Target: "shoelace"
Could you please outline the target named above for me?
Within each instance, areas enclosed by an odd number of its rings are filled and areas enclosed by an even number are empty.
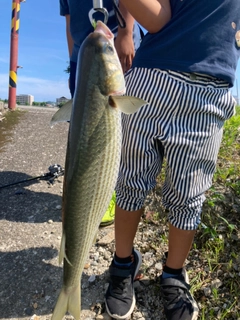
[[[129,285],[131,281],[131,276],[127,277],[128,278],[123,278],[115,276],[113,277],[112,278],[112,291],[116,294],[121,294],[126,291],[128,283]]]

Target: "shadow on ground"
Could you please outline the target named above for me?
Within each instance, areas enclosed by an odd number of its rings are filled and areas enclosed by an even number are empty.
[[[20,317],[33,314],[35,309],[39,309],[40,304],[42,306],[41,310],[42,314],[51,312],[52,302],[48,293],[53,291],[54,286],[59,286],[59,281],[55,281],[60,279],[61,272],[61,268],[55,267],[47,262],[49,260],[57,256],[57,250],[46,247],[41,247],[37,248],[30,248],[30,249],[13,252],[0,252],[0,261],[1,265],[0,276],[1,281],[0,300],[1,318]]]
[[[52,249],[48,247],[41,247],[37,248],[32,248],[15,252],[0,252],[0,261],[1,265],[0,276],[1,281],[0,302],[1,318],[17,318],[36,315],[41,316],[51,314],[56,303],[62,282],[62,267],[56,267],[51,264],[51,260],[55,258],[58,253],[56,249]],[[106,282],[106,273],[96,276],[95,284],[86,287],[82,292],[82,309],[89,310],[88,300],[84,301],[87,292],[87,296],[91,292],[90,296],[96,299],[95,295],[99,296],[99,292],[96,292],[95,285],[99,286],[99,282],[102,283],[103,289]],[[88,283],[89,276],[83,273],[82,278],[82,283]]]
[[[6,171],[4,172],[0,172],[0,219],[3,219],[16,222],[37,223],[47,222],[50,219],[54,221],[61,221],[61,212],[60,208],[62,200],[60,196],[49,192],[35,192],[28,189],[27,187],[37,184],[43,184],[45,190],[49,190],[47,187],[48,181],[47,179],[33,180],[7,187],[2,187],[16,182],[25,181],[33,177],[26,174],[12,171]],[[63,181],[57,181],[57,185]]]

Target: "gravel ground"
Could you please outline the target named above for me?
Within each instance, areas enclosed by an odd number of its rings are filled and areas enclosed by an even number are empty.
[[[34,180],[7,188],[0,189],[0,257],[1,265],[0,274],[1,284],[0,301],[1,319],[8,319],[15,320],[20,318],[24,320],[31,319],[49,320],[61,286],[62,276],[62,268],[58,264],[58,252],[61,236],[61,201],[63,177],[59,177],[54,184],[50,184],[45,180]],[[18,110],[14,112],[7,112],[4,119],[0,124],[1,133],[0,146],[0,184],[4,185],[42,175],[47,172],[49,166],[56,163],[64,167],[68,124],[62,123],[50,128],[49,122],[54,111],[50,109],[40,109],[33,108],[26,110]],[[82,278],[82,319],[108,318],[104,311],[104,294],[106,289],[108,277],[107,271],[114,251],[114,238],[113,225],[99,230],[97,237],[97,243],[92,248]],[[136,282],[136,290],[138,294],[138,307],[133,315],[133,319],[150,319],[150,314],[156,314],[157,319],[162,310],[161,305],[155,293],[155,286],[151,286],[151,278],[145,278],[140,282]],[[151,269],[156,263],[156,258],[147,248],[144,257],[146,263]],[[141,243],[143,239],[140,231],[135,244]],[[155,267],[151,272],[157,273],[161,270],[162,264],[158,263],[158,271]],[[143,236],[148,238],[154,232],[152,228]],[[144,300],[147,292],[149,297],[147,306]],[[65,319],[71,319],[70,315]]]
[[[0,189],[0,258],[1,265],[0,274],[0,319],[5,320],[49,320],[62,283],[62,268],[58,264],[58,252],[61,236],[61,201],[63,176],[54,180],[54,184],[50,184],[45,180],[34,180],[7,188]],[[30,108],[6,113],[5,119],[0,122],[0,186],[38,176],[48,172],[48,167],[55,163],[64,167],[68,127],[68,123],[62,123],[50,128],[49,122],[55,110]],[[161,273],[164,257],[167,246],[167,231],[163,209],[159,206],[160,192],[158,188],[148,199],[146,203],[146,212],[140,224],[135,243],[135,247],[140,250],[143,256],[142,270],[144,277],[139,281],[135,282],[137,304],[131,319],[138,320],[164,320],[163,309],[159,293],[158,277]],[[108,267],[112,259],[114,248],[114,238],[113,225],[99,230],[97,237],[96,244],[92,246],[82,277],[82,310],[81,319],[85,320],[98,319],[109,319],[105,312],[103,301],[108,279]],[[191,261],[187,261],[189,268],[194,267],[195,272],[202,271],[205,267],[199,257],[199,251],[194,249],[191,256]],[[200,305],[203,298],[210,294],[205,287],[197,291],[197,299]],[[154,216],[155,212],[162,214],[161,224]],[[212,273],[217,287],[218,274]],[[73,319],[70,315],[64,319]],[[196,275],[190,274],[191,279]],[[226,292],[226,299],[233,299],[228,297]],[[217,311],[223,307],[219,306]]]

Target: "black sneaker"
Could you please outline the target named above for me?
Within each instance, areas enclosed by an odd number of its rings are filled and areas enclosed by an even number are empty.
[[[198,312],[199,310],[196,302],[189,291],[190,289],[189,281],[187,273],[184,268],[182,274],[176,277],[163,279],[161,275],[160,280],[160,288],[163,300],[164,308],[167,320],[196,320],[198,316]]]
[[[105,299],[106,309],[108,313],[112,318],[117,319],[125,319],[130,316],[133,311],[136,302],[134,289],[133,284],[134,280],[138,273],[142,260],[140,252],[134,249],[133,256],[133,262],[130,267],[126,268],[118,266],[113,261],[109,269],[110,277],[110,281],[109,286],[106,293]]]

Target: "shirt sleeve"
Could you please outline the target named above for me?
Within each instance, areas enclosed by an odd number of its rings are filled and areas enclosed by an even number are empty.
[[[61,16],[65,16],[65,15],[69,14],[69,10],[68,1],[66,0],[59,0],[60,2],[60,14]]]

